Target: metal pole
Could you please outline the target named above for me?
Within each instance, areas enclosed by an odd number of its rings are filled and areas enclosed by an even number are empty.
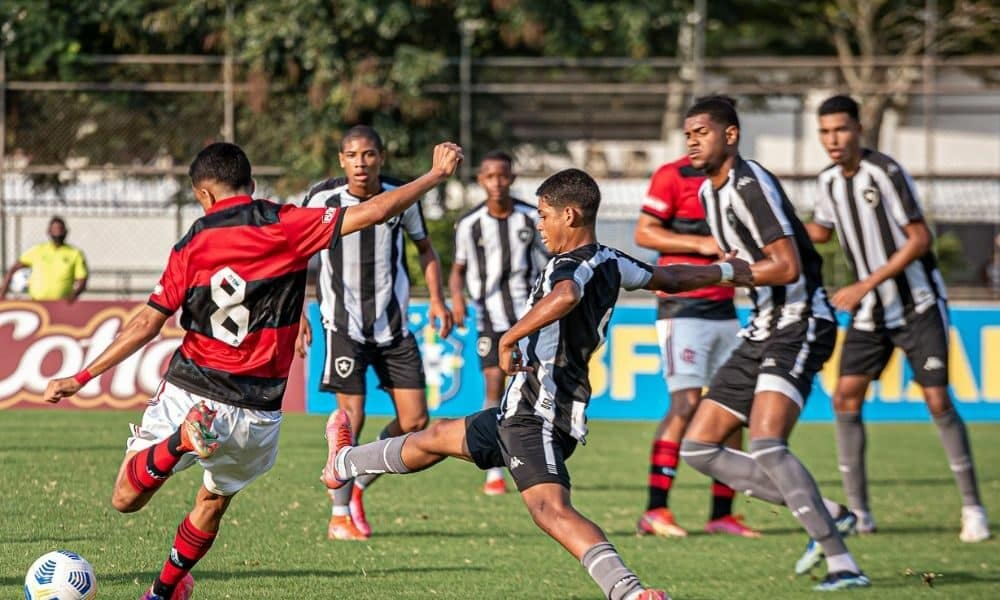
[[[695,26],[694,39],[693,64],[693,89],[695,97],[701,96],[704,92],[705,36],[707,13],[706,0],[695,0],[694,7]]]
[[[6,114],[6,101],[5,52],[0,46],[0,271],[5,274],[8,265],[7,246],[8,239],[5,188],[6,183],[5,176]]]
[[[460,178],[463,185],[463,204],[466,199],[465,188],[470,179],[471,145],[471,129],[472,125],[471,108],[471,48],[473,41],[473,35],[479,24],[470,20],[465,20],[460,23],[461,33],[461,47],[459,71],[460,79],[460,144],[470,160],[464,160],[460,166]]]
[[[936,0],[925,0],[925,17],[923,67],[923,86],[925,149],[925,174],[930,182],[935,171],[934,122],[934,113],[936,109],[935,86],[935,41],[937,33],[938,8]],[[930,184],[926,189],[931,190]]]
[[[232,37],[232,8],[231,3],[227,2],[226,9],[226,49],[223,67],[224,91],[224,117],[223,134],[224,140],[231,143],[235,142],[234,121],[234,95]]]

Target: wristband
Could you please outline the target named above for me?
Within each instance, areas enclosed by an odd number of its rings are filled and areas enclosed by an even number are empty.
[[[720,268],[721,272],[720,283],[727,283],[732,281],[734,276],[734,269],[731,263],[726,262],[717,263]]]
[[[73,376],[73,379],[81,386],[86,385],[92,378],[93,380],[93,375],[85,368]]]

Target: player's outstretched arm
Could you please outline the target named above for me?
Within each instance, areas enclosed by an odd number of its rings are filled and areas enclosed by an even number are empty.
[[[582,299],[582,291],[574,280],[559,280],[548,294],[540,300],[499,339],[498,347],[500,368],[509,376],[521,370],[531,370],[520,362],[514,354],[519,340],[527,337],[568,314]]]
[[[463,159],[462,147],[450,142],[444,142],[434,147],[432,166],[428,172],[411,182],[389,191],[376,195],[369,200],[345,209],[341,230],[341,234],[345,235],[385,221],[401,213],[434,187],[449,178],[455,171]]]
[[[108,348],[78,374],[72,377],[52,380],[48,383],[44,397],[47,402],[56,403],[63,398],[74,394],[90,379],[119,364],[158,335],[169,316],[149,306],[144,306],[124,327]]]
[[[815,243],[824,243],[829,241],[832,236],[832,229],[815,222],[805,223],[806,231],[811,241]]]
[[[652,276],[645,289],[670,293],[676,293],[713,285],[730,285],[740,287],[745,287],[753,285],[754,279],[750,266],[747,262],[735,257],[735,251],[725,255],[725,260],[715,264],[702,266],[678,264],[654,268]]]

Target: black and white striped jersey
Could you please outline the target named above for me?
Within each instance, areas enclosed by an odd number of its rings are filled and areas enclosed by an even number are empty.
[[[407,319],[410,285],[404,250],[403,230],[413,242],[426,239],[427,233],[419,202],[387,222],[369,227],[342,239],[330,249],[321,252],[317,290],[324,327],[347,335],[356,341],[384,345],[409,334]],[[362,201],[348,192],[346,177],[337,177],[318,184],[311,189],[302,205],[310,207],[351,207]],[[399,180],[381,177],[382,191],[390,190],[402,184]]]
[[[519,415],[537,415],[543,419],[546,428],[555,427],[584,443],[587,432],[585,410],[590,400],[589,363],[592,355],[604,343],[613,309],[621,288],[630,290],[644,287],[652,277],[653,267],[612,248],[594,243],[552,257],[535,283],[529,302],[529,308],[550,292],[558,281],[568,280],[575,281],[583,297],[570,313],[520,341],[519,345],[525,364],[534,368],[532,372],[520,372],[512,379],[501,405],[503,419]]]
[[[847,178],[838,165],[832,165],[819,175],[819,192],[813,220],[823,227],[836,229],[839,241],[857,279],[864,279],[881,266],[906,242],[905,226],[923,219],[914,184],[907,172],[893,159],[879,152],[864,149],[857,173]],[[923,256],[913,261],[898,275],[883,282],[874,290],[864,296],[853,316],[853,328],[872,332],[881,327],[897,328],[907,324],[906,315],[921,314],[946,298],[945,287],[932,250],[928,250]]]
[[[754,306],[751,320],[740,335],[757,342],[767,339],[777,330],[812,317],[834,321],[833,312],[822,284],[822,259],[816,251],[777,178],[757,163],[737,156],[726,183],[716,191],[708,178],[698,192],[706,209],[706,218],[716,240],[724,251],[738,250],[738,257],[752,264],[765,258],[763,247],[785,237],[791,237],[799,254],[800,274],[796,281],[788,285],[754,287],[749,290]]]
[[[532,285],[547,257],[536,227],[538,218],[536,207],[515,199],[513,212],[505,218],[497,218],[490,215],[485,202],[470,210],[456,223],[455,246],[455,263],[465,265],[465,280],[466,288],[477,309],[477,326],[479,331],[505,332],[525,313]]]

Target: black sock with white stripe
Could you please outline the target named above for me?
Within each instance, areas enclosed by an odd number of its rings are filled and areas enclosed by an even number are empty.
[[[637,595],[643,588],[638,578],[631,570],[627,568],[612,544],[608,542],[600,542],[586,550],[580,562],[599,586],[609,600],[627,600]]]

